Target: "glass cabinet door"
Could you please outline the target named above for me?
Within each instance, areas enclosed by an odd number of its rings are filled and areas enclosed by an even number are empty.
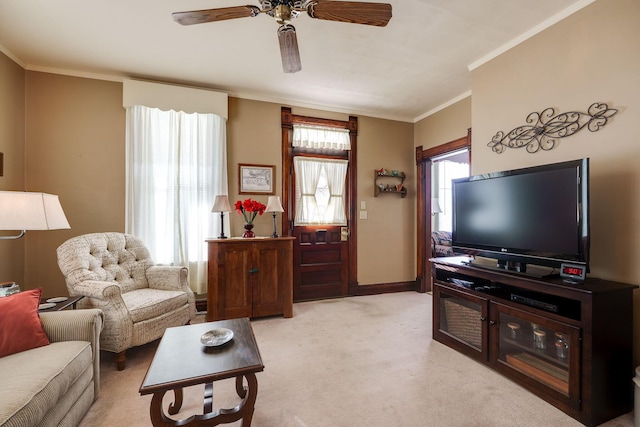
[[[486,324],[487,312],[487,300],[462,292],[454,290],[435,284],[434,289],[434,301],[440,301],[434,309],[434,333],[439,340],[464,353],[483,360],[488,360],[488,345]]]
[[[490,332],[493,345],[491,359],[498,369],[511,376],[518,377],[531,386],[566,402],[575,407],[579,406],[579,392],[580,328],[499,304],[492,304],[491,318],[494,322]]]

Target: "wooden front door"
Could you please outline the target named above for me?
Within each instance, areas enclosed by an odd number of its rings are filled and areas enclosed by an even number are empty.
[[[342,240],[342,226],[293,226],[293,235],[296,239],[294,246],[294,301],[338,297],[348,295],[348,271],[349,261],[348,240]]]
[[[295,236],[293,252],[293,301],[349,296],[351,287],[357,287],[357,224],[355,220],[357,195],[356,189],[357,117],[350,116],[348,121],[342,121],[293,115],[289,107],[282,107],[283,193],[283,203],[285,210],[282,216],[283,235]],[[348,161],[345,185],[344,200],[346,215],[346,225],[295,225],[296,199],[296,191],[293,158],[300,155],[306,156],[340,159]],[[334,153],[307,151],[291,147],[293,123],[333,127],[350,130],[351,151]]]

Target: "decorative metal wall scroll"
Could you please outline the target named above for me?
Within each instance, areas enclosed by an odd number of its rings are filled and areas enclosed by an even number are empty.
[[[571,136],[585,127],[592,132],[598,131],[603,126],[607,124],[608,119],[617,113],[617,109],[609,108],[607,104],[595,102],[591,105],[586,113],[574,111],[556,114],[554,108],[548,108],[539,113],[535,112],[529,114],[526,119],[528,124],[515,128],[505,135],[502,131],[498,132],[487,145],[496,153],[500,154],[507,148],[519,148],[526,147],[526,152],[535,153],[541,150],[550,150],[556,146],[556,139]]]

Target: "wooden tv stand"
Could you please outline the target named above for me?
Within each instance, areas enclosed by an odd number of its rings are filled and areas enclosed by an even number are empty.
[[[536,279],[509,272],[500,272],[466,264],[468,257],[432,258],[433,298],[433,338],[485,364],[521,385],[587,426],[594,426],[633,410],[633,363],[632,358],[633,290],[639,286],[590,278],[581,284],[565,284],[560,278],[548,279]]]

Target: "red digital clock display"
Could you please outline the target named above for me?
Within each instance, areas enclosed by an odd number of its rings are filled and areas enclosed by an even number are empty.
[[[580,265],[568,264],[562,264],[560,270],[560,276],[566,279],[571,279],[580,281],[584,281],[586,277],[586,267]]]
[[[583,273],[584,269],[575,267],[565,266],[563,270],[563,273],[570,275],[577,276],[581,276]]]

